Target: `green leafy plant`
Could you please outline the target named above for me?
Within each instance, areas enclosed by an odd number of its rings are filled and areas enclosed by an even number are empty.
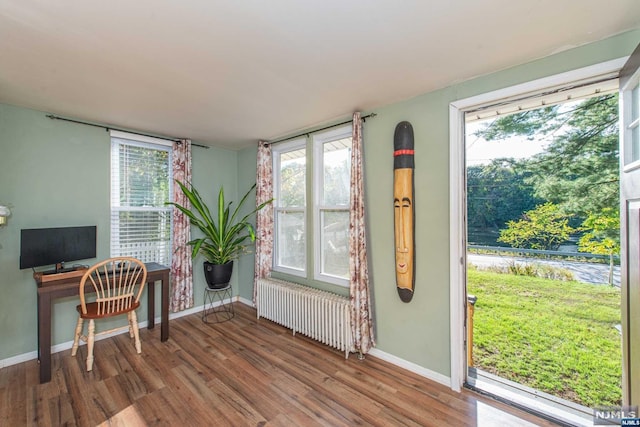
[[[620,250],[620,220],[618,210],[610,208],[605,208],[599,213],[591,213],[583,223],[581,229],[587,232],[579,239],[579,251],[609,256],[609,284],[613,286],[614,255],[619,254]]]
[[[186,185],[176,180],[191,205],[191,209],[174,202],[166,203],[174,206],[188,217],[191,224],[195,226],[203,233],[203,237],[196,238],[187,243],[192,249],[192,257],[196,257],[198,253],[202,254],[209,263],[221,265],[238,258],[241,254],[246,253],[248,244],[256,239],[254,226],[248,221],[250,217],[270,203],[273,199],[264,202],[247,214],[240,218],[240,210],[251,192],[256,187],[256,183],[250,188],[232,212],[231,208],[232,202],[226,202],[222,186],[218,192],[217,213],[217,219],[214,219],[209,209],[198,191],[190,184]]]
[[[571,234],[575,231],[569,224],[569,217],[562,212],[557,205],[548,202],[524,213],[522,219],[515,221],[508,221],[507,228],[500,230],[500,236],[497,240],[508,244],[515,248],[528,248],[542,250],[553,250],[558,248],[559,244],[567,240]]]

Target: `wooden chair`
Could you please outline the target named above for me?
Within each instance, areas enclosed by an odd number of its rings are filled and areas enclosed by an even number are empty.
[[[76,307],[79,314],[72,350],[72,356],[76,355],[80,338],[87,343],[87,371],[91,371],[93,366],[93,352],[95,336],[122,330],[128,327],[130,336],[135,339],[135,346],[137,353],[141,353],[141,348],[137,318],[135,311],[139,306],[139,300],[146,282],[147,271],[145,265],[141,261],[131,257],[114,257],[98,263],[88,269],[82,278],[79,287],[80,304]],[[128,326],[120,327],[98,333],[95,332],[95,320],[118,316],[126,314],[128,319]],[[84,320],[89,319],[88,335],[82,335]],[[88,303],[84,294],[95,293],[95,300]]]

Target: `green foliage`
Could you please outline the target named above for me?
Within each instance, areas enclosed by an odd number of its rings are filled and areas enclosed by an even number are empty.
[[[530,175],[526,181],[534,186],[536,197],[556,204],[567,213],[585,218],[589,213],[597,213],[606,208],[618,209],[619,187],[618,118],[618,94],[610,94],[588,99],[570,107],[560,108],[556,106],[510,115],[496,120],[475,134],[488,140],[496,140],[518,135],[530,138],[536,133],[553,136],[552,142],[547,146],[546,150],[530,159],[524,164]]]
[[[498,240],[516,248],[521,248],[545,250],[555,250],[562,242],[566,241],[574,230],[568,223],[568,217],[555,205],[551,203],[546,203],[535,208],[535,209],[525,212],[521,220],[515,221],[508,221],[506,229],[501,230]]]
[[[249,221],[249,217],[273,201],[271,200],[263,203],[241,218],[237,219],[240,210],[250,193],[256,186],[255,184],[249,189],[235,209],[231,213],[231,206],[233,202],[226,203],[223,188],[221,187],[218,194],[217,215],[217,222],[213,217],[209,209],[198,192],[191,184],[187,185],[177,181],[181,189],[191,204],[191,209],[173,202],[167,203],[174,206],[186,215],[189,219],[191,224],[200,229],[204,236],[192,240],[186,244],[193,247],[192,254],[194,258],[200,252],[210,262],[214,264],[224,264],[235,259],[241,254],[246,252],[248,241],[255,242],[255,231],[253,226]]]
[[[591,212],[599,212],[606,208],[618,210],[619,196],[619,160],[618,99],[617,94],[586,100],[573,110],[565,125],[569,129],[555,138],[545,151],[534,158],[530,164],[533,175],[532,182],[536,189],[536,195],[559,205],[566,212],[584,217]]]
[[[281,186],[279,193],[279,200],[280,206],[287,207],[300,207],[305,206],[306,192],[306,164],[303,158],[296,161],[288,161],[281,169]]]
[[[490,141],[493,140],[505,139],[515,135],[527,136],[531,140],[534,135],[540,133],[544,134],[554,130],[552,125],[557,117],[559,105],[554,106],[530,110],[515,114],[505,116],[498,119],[476,132],[475,135]]]
[[[503,228],[509,220],[515,220],[521,216],[522,212],[532,209],[541,201],[535,198],[533,194],[533,188],[524,181],[529,175],[519,162],[512,159],[495,159],[490,164],[478,166],[467,167],[467,216],[470,235],[474,229]]]
[[[620,292],[619,288],[492,273],[469,269],[468,274],[468,291],[476,297],[473,327],[474,342],[473,351],[475,366],[479,369],[562,398],[590,407],[621,404],[621,337],[615,326],[621,322]]]
[[[605,208],[601,212],[594,214],[590,214],[584,222],[581,228],[587,232],[579,239],[579,251],[605,255],[609,255],[609,275],[608,280],[610,285],[613,285],[614,255],[620,253],[620,218],[616,210],[609,208]]]
[[[120,144],[118,156],[129,160],[117,162],[120,168],[121,186],[119,193],[120,205],[128,207],[162,207],[169,198],[169,164],[168,159],[169,153],[165,151],[132,145]],[[140,190],[134,192],[124,191],[128,188],[135,188]]]
[[[605,255],[617,254],[620,250],[620,219],[618,213],[610,208],[605,208],[602,212],[595,214],[590,214],[583,223],[582,229],[587,231],[579,240],[579,251]]]

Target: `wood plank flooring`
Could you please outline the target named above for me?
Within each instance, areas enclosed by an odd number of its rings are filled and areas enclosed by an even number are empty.
[[[0,369],[0,426],[355,426],[512,426],[553,425],[546,421],[466,390],[460,393],[371,356],[360,362],[353,354],[346,361],[342,353],[302,336],[292,336],[291,331],[264,319],[256,320],[255,310],[237,302],[235,319],[219,324],[204,324],[198,314],[171,320],[170,340],[161,344],[158,330],[141,330],[143,355],[137,354],[127,333],[96,342],[94,369],[90,374],[85,371],[86,346],[80,347],[77,358],[71,357],[70,350],[54,354],[52,360],[52,382],[38,385],[38,369],[36,360]]]

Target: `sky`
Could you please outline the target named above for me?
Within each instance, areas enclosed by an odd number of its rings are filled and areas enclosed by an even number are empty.
[[[531,141],[525,137],[515,137],[493,141],[487,141],[474,135],[477,130],[489,124],[498,118],[494,117],[492,118],[466,123],[466,158],[467,166],[472,166],[486,164],[497,158],[510,158],[521,159],[531,157],[541,152],[545,149],[555,136],[562,134],[567,129],[562,127],[546,135],[536,134]],[[565,102],[559,106],[559,112],[570,110],[585,100],[581,98],[574,101]]]
[[[542,139],[529,140],[522,137],[516,137],[494,141],[487,141],[474,135],[474,132],[482,127],[493,119],[474,122],[466,124],[466,160],[467,166],[472,166],[490,163],[492,159],[499,158],[513,158],[518,159],[530,157],[538,153],[542,152],[549,141]]]

